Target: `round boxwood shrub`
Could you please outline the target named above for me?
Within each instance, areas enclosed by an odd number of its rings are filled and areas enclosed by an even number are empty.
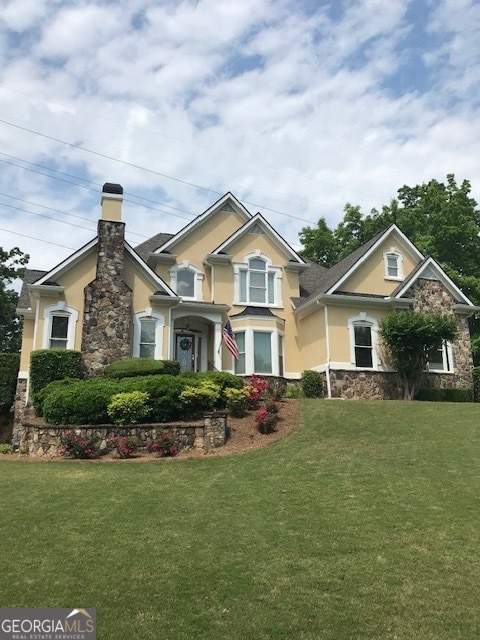
[[[305,370],[302,375],[301,381],[301,385],[302,391],[305,397],[311,398],[315,398],[322,397],[323,393],[323,381],[322,376],[319,372],[311,370]]]

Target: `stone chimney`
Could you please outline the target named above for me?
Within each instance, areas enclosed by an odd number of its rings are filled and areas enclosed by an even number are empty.
[[[132,291],[123,280],[124,268],[124,244],[125,224],[121,222],[121,205],[123,197],[123,188],[117,184],[106,183],[103,188],[101,203],[102,207],[102,217],[98,223],[98,232],[96,278],[84,288],[84,308],[82,334],[82,347],[84,366],[87,375],[92,376],[100,374],[105,366],[114,361],[131,355],[132,307]]]
[[[102,214],[102,220],[108,220],[117,222],[121,222],[122,215],[123,188],[120,184],[108,183],[104,183],[101,200]]]

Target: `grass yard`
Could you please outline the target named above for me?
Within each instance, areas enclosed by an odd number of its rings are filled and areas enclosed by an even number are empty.
[[[305,401],[303,407],[304,425],[291,436],[273,446],[237,456],[187,460],[161,460],[150,463],[33,463],[0,459],[1,555],[0,603],[2,607],[96,607],[99,640],[260,640],[265,639],[354,640],[478,640],[480,633],[480,405],[388,402]]]

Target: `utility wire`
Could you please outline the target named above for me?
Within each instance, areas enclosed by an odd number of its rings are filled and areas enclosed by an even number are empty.
[[[75,149],[84,151],[102,158],[106,159],[143,171],[162,177],[193,188],[209,192],[222,197],[222,192],[187,181],[140,165],[116,158],[88,148],[68,142],[10,122],[0,118],[0,122],[7,125],[59,143]],[[306,219],[271,208],[246,200],[241,200],[246,204],[261,208],[267,211],[311,224],[311,220]]]

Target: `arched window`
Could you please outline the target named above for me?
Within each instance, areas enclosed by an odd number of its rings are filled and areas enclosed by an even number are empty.
[[[358,368],[377,369],[380,363],[378,353],[378,323],[376,319],[367,316],[365,312],[348,319],[348,324],[350,339],[351,363]]]
[[[56,304],[45,307],[43,314],[44,323],[43,344],[43,348],[71,349],[75,349],[75,335],[76,323],[78,320],[78,311],[74,308],[67,305],[65,301],[61,301]]]
[[[135,314],[134,319],[133,356],[136,357],[158,359],[162,359],[163,355],[163,331],[165,323],[165,316],[153,312],[151,308],[147,308],[145,311]]]
[[[272,267],[271,262],[267,257],[259,253],[253,255],[245,256],[245,263],[238,263],[234,266],[235,276],[235,302],[241,304],[269,306],[282,306],[281,295],[281,269],[276,267]]]

